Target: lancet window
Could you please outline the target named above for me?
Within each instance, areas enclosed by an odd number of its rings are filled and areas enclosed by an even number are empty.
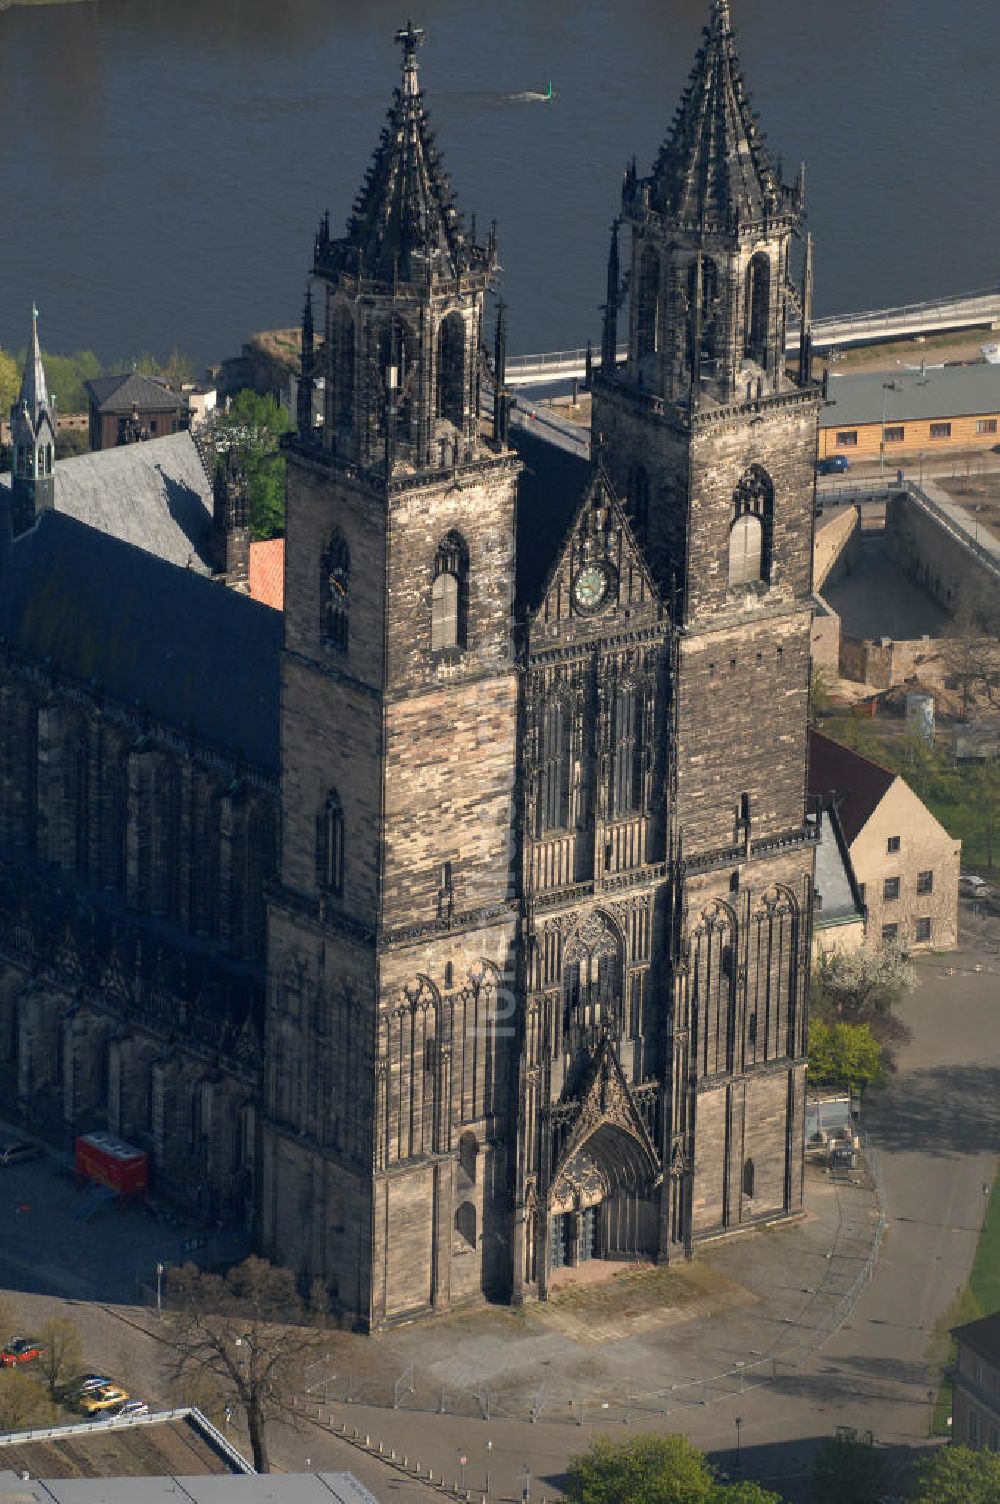
[[[460,533],[452,531],[447,534],[439,546],[435,557],[431,620],[431,646],[434,651],[450,648],[462,648],[466,647],[468,575],[468,548]]]
[[[347,542],[338,529],[331,536],[323,562],[321,586],[322,594],[322,633],[324,642],[328,647],[345,654],[348,648],[350,565],[350,555]]]

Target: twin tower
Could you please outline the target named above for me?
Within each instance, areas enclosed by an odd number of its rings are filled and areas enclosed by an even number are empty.
[[[419,30],[402,30],[403,76],[344,236],[321,221],[303,330],[303,397],[288,459],[280,877],[268,899],[268,1059],[261,1173],[263,1251],[323,1283],[344,1318],[369,1328],[479,1299],[538,1300],[588,1262],[688,1258],[701,1238],[794,1213],[801,1207],[808,967],[816,826],[805,809],[815,454],[820,397],[809,364],[809,259],[793,279],[791,249],[802,228],[803,190],[781,183],[751,112],[724,0],[717,0],[686,93],[649,177],[628,169],[610,256],[601,370],[593,378],[594,461],[570,496],[546,487],[541,445],[529,489],[507,433],[501,330],[492,371],[484,350],[484,304],[497,272],[496,248],[465,230],[432,140],[418,76]],[[791,314],[802,322],[802,358],[790,372],[784,346]],[[316,377],[326,396],[321,424],[308,400]],[[497,386],[491,421],[484,419],[484,380]]]

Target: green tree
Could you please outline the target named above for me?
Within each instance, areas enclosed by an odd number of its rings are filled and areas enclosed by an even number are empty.
[[[55,1317],[49,1320],[41,1328],[39,1335],[42,1352],[37,1364],[39,1373],[44,1379],[51,1401],[56,1402],[66,1387],[69,1380],[79,1373],[83,1364],[83,1346],[79,1331],[74,1322],[66,1318]]]
[[[563,1489],[564,1496],[575,1504],[780,1504],[779,1497],[750,1482],[727,1485],[717,1481],[716,1473],[703,1454],[681,1435],[641,1435],[620,1443],[599,1437],[584,1454],[571,1459]]]
[[[809,1084],[814,1087],[825,1086],[860,1089],[865,1086],[880,1083],[884,1073],[882,1048],[872,1035],[869,1025],[837,1021],[831,1024],[815,1016],[810,1023],[809,1038]]]
[[[102,374],[102,364],[92,351],[80,351],[70,355],[55,355],[47,353],[43,356],[49,390],[55,399],[59,412],[65,413],[86,411],[88,405],[83,383]]]
[[[218,454],[231,448],[235,449],[247,477],[249,487],[252,536],[259,540],[281,535],[284,527],[284,496],[285,462],[279,451],[280,438],[294,426],[288,414],[275,397],[260,395],[248,388],[237,394],[226,410],[217,412],[202,430],[206,439]]]
[[[844,1437],[836,1437],[827,1441],[816,1456],[811,1475],[811,1498],[815,1504],[877,1504],[882,1499],[886,1480],[885,1458],[871,1443]]]
[[[922,1466],[912,1498],[914,1504],[1000,1504],[1000,1454],[975,1451],[958,1445],[939,1448]]]
[[[20,388],[20,373],[14,357],[0,349],[0,421],[6,422],[9,417],[10,409],[17,399]]]
[[[328,1337],[300,1325],[305,1315],[292,1272],[254,1256],[222,1275],[203,1272],[190,1263],[170,1272],[167,1293],[180,1309],[166,1338],[175,1353],[172,1381],[175,1388],[196,1382],[219,1396],[219,1402],[243,1414],[257,1473],[269,1472],[267,1433],[270,1423],[279,1416],[291,1414],[306,1364]]]

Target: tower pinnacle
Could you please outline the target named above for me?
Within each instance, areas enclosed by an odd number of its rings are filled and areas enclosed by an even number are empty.
[[[49,399],[45,374],[38,335],[39,310],[33,302],[31,332],[23,373],[18,404],[20,408],[28,410],[33,423],[36,423],[41,409],[49,407]]]
[[[12,524],[15,537],[32,526],[40,512],[54,507],[55,408],[49,396],[38,334],[38,308],[32,304],[31,331],[18,398],[10,412],[12,451]]]
[[[412,20],[408,19],[406,27],[396,32],[395,39],[403,50],[403,94],[410,96],[416,95],[419,91],[417,79],[418,65],[415,54],[423,44],[425,36],[424,30],[413,26]]]

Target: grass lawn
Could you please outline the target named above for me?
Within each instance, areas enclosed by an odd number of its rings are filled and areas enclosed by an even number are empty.
[[[1000,1309],[1000,1174],[992,1185],[984,1225],[977,1244],[976,1253],[969,1281],[937,1323],[928,1354],[929,1360],[944,1371],[956,1360],[955,1344],[949,1333],[952,1328],[977,1319]],[[941,1381],[933,1419],[934,1435],[948,1435],[949,1428],[947,1423],[951,1413],[951,1383],[946,1377]]]

